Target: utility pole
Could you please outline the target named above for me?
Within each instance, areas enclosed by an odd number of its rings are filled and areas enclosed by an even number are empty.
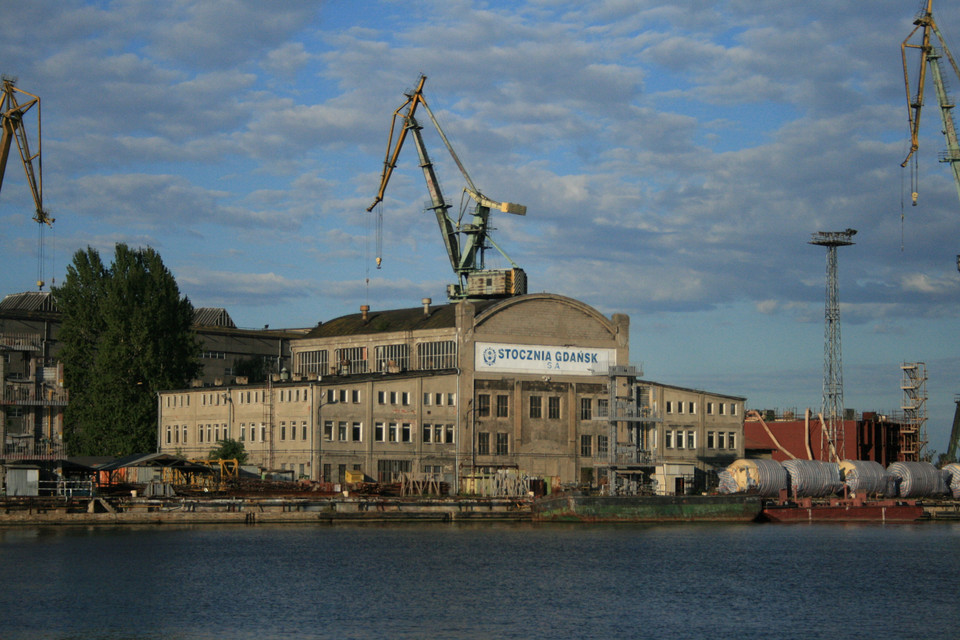
[[[820,232],[814,233],[809,243],[827,247],[824,360],[823,392],[821,413],[826,429],[827,440],[821,450],[821,459],[828,460],[832,457],[838,461],[845,454],[844,441],[843,412],[844,408],[842,366],[840,318],[837,270],[837,247],[853,245],[852,236],[858,232],[852,228],[841,232]]]

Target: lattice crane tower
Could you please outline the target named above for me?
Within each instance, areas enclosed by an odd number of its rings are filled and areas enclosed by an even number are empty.
[[[852,228],[839,232],[816,232],[809,243],[827,247],[824,360],[823,394],[821,411],[826,429],[826,440],[821,452],[821,459],[834,458],[838,460],[845,454],[844,441],[843,412],[844,408],[841,345],[840,315],[837,270],[837,247],[853,245],[852,236],[858,232]]]

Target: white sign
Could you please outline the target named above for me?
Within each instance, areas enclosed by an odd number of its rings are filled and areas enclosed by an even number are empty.
[[[616,365],[616,349],[609,349],[540,345],[525,345],[476,342],[475,347],[475,368],[478,373],[488,372],[521,373],[568,375],[589,375],[606,374],[609,365]]]

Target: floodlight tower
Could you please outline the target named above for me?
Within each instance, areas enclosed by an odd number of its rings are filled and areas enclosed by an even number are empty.
[[[826,278],[825,328],[822,416],[826,429],[827,440],[821,452],[821,459],[835,458],[838,462],[845,452],[844,441],[843,414],[844,405],[843,394],[840,318],[837,270],[837,247],[855,244],[851,238],[858,232],[852,228],[839,232],[816,232],[809,243],[827,247]]]

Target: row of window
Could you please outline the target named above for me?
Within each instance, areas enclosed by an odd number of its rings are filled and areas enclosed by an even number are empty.
[[[414,442],[416,426],[412,423],[406,422],[375,422],[373,436],[375,442],[408,443]],[[333,421],[329,420],[324,422],[323,435],[325,441],[358,442],[363,442],[363,427],[362,422]],[[425,444],[453,444],[455,440],[455,430],[453,424],[431,424],[423,423],[420,428],[420,434],[421,442]]]
[[[367,347],[334,348],[333,368],[329,367],[329,355],[326,349],[296,352],[294,362],[294,372],[299,375],[324,375],[331,371],[338,375],[365,373],[369,370],[368,362],[369,354]],[[418,343],[416,347],[416,369],[422,370],[452,369],[457,367],[457,355],[456,342],[452,340]],[[411,370],[410,344],[396,344],[375,346],[373,355],[374,371],[391,373]]]
[[[581,435],[580,448],[580,456],[588,458],[596,456],[598,458],[605,458],[609,453],[608,441],[609,442],[608,436],[604,435],[598,435],[594,436],[585,434]],[[596,440],[596,447],[592,446]]]
[[[477,432],[477,446],[476,453],[479,455],[491,455],[491,435],[495,436],[494,443],[495,447],[494,451],[496,455],[509,455],[509,434],[504,432],[490,433],[492,432]]]
[[[196,427],[196,443],[201,444],[213,444],[231,438],[230,430],[227,424],[201,424]],[[300,423],[281,421],[278,426],[278,436],[280,441],[295,441],[299,439],[305,442],[308,438],[308,425],[305,420]],[[252,424],[240,423],[238,436],[241,442],[265,442],[267,438],[267,428],[265,424]],[[188,425],[167,425],[165,429],[165,436],[166,444],[189,444]]]
[[[544,396],[532,395],[528,398],[529,417],[533,419],[539,419],[544,417]],[[561,419],[561,396],[546,396],[546,415],[547,419]],[[488,417],[492,415],[491,394],[478,394],[476,406],[478,418]],[[510,396],[505,394],[497,394],[495,398],[495,418],[507,418],[510,414],[509,406]],[[591,398],[581,398],[581,417],[584,413],[584,399],[588,404],[587,414],[592,414],[589,403]]]
[[[670,449],[688,449],[692,450],[697,448],[697,435],[696,431],[679,429],[671,430],[669,429],[664,431],[665,441],[665,448]],[[706,449],[717,449],[721,450],[737,448],[736,444],[737,440],[735,432],[723,432],[707,431]]]
[[[669,400],[665,402],[667,414],[697,414],[697,403],[692,401],[673,401]],[[733,403],[713,402],[706,402],[706,411],[707,415],[724,415],[737,416],[737,404]]]

